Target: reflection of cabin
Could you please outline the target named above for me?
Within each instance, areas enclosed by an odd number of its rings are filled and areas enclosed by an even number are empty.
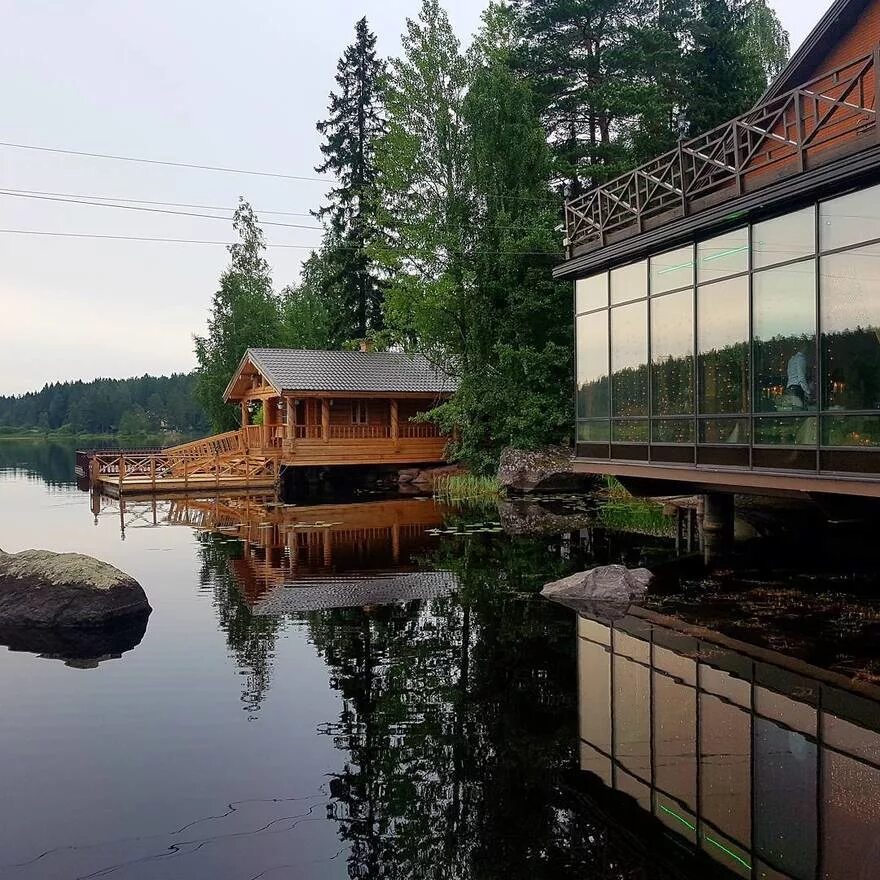
[[[318,351],[249,348],[225,393],[226,401],[240,404],[242,425],[249,448],[279,451],[283,465],[381,463],[421,463],[442,461],[446,441],[435,424],[419,420],[419,416],[445,399],[455,389],[452,380],[421,356],[394,352]],[[263,424],[252,424],[257,415]]]
[[[684,634],[680,622],[638,609],[612,621],[578,616],[578,647],[581,767],[627,797],[725,870],[722,877],[798,879],[876,877],[876,841],[880,832],[880,715],[879,690],[782,655],[692,628]]]
[[[329,606],[333,594],[337,605],[368,603],[369,596],[375,603],[439,595],[437,578],[419,571],[418,559],[429,554],[437,539],[429,532],[442,526],[445,509],[431,500],[413,498],[361,503],[302,506],[285,506],[274,503],[274,496],[245,496],[206,500],[180,500],[168,519],[241,540],[243,554],[229,562],[240,592],[253,610],[267,613]],[[448,592],[448,579],[443,579],[443,592]]]
[[[577,470],[615,474],[635,489],[661,495],[695,490],[797,492],[880,496],[880,126],[876,123],[880,90],[880,0],[837,0],[754,108],[624,175],[577,196],[566,204],[566,260],[554,274],[574,282],[577,361]]]
[[[91,454],[89,468],[92,483],[114,494],[211,488],[216,490],[272,488],[284,468],[354,465],[426,465],[443,463],[448,439],[434,422],[424,420],[422,415],[450,397],[456,388],[454,380],[422,356],[397,352],[319,351],[284,349],[248,349],[225,392],[224,399],[240,406],[241,429],[152,453],[106,452]]]

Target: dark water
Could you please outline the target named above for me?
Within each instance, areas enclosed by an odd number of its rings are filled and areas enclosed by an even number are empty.
[[[86,552],[118,565],[143,583],[154,609],[144,633],[123,633],[115,643],[30,645],[31,650],[0,650],[0,878],[439,878],[865,878],[878,876],[880,817],[880,719],[871,681],[857,682],[764,647],[761,654],[645,610],[613,620],[575,613],[536,596],[542,583],[583,567],[592,557],[637,560],[670,554],[669,541],[596,532],[512,536],[499,530],[495,511],[461,512],[419,498],[317,507],[280,508],[268,497],[133,502],[95,506],[72,486],[69,451],[0,443],[0,547],[10,552],[30,547]],[[691,607],[687,592],[663,600]]]

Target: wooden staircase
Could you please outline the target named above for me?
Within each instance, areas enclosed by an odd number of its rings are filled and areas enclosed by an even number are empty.
[[[245,430],[236,430],[153,452],[141,453],[122,450],[98,452],[91,455],[89,469],[92,487],[113,494],[205,489],[218,490],[270,488],[275,485],[280,469],[280,451],[249,447]]]

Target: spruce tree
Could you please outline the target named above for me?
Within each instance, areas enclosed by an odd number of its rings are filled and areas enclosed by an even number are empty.
[[[337,184],[327,195],[328,203],[317,212],[318,217],[329,220],[329,229],[322,250],[324,263],[331,267],[337,317],[336,334],[344,339],[362,338],[382,327],[383,282],[370,250],[377,234],[377,209],[375,148],[385,126],[380,94],[380,87],[384,65],[375,53],[376,37],[369,29],[366,17],[356,23],[354,43],[348,46],[338,64],[335,79],[339,90],[331,92],[327,119],[317,123],[317,130],[325,137],[321,149],[325,159],[315,170],[336,176]]]
[[[699,15],[694,23],[691,49],[687,56],[686,71],[687,88],[690,98],[686,111],[688,136],[696,136],[737,116],[749,109],[760,97],[767,85],[768,79],[781,68],[788,53],[788,37],[774,13],[763,0],[700,0]]]
[[[239,425],[239,409],[223,402],[223,392],[248,347],[270,347],[279,344],[280,330],[278,304],[273,292],[269,266],[264,256],[265,246],[263,234],[251,206],[242,199],[234,215],[233,226],[241,241],[229,246],[230,264],[221,276],[219,290],[214,294],[206,336],[194,336],[197,363],[196,378],[196,394],[216,431],[232,430]]]

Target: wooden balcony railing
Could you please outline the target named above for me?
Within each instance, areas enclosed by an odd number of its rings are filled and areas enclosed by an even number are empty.
[[[846,63],[700,136],[679,143],[675,149],[565,204],[568,256],[634,235],[770,184],[840,156],[878,143],[876,117],[878,106],[880,51],[879,45],[871,53]]]

